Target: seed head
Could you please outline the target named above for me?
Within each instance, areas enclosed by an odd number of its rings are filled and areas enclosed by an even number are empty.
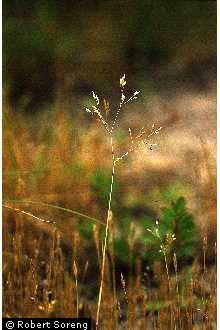
[[[126,84],[125,75],[125,73],[120,79],[120,87],[123,89]]]

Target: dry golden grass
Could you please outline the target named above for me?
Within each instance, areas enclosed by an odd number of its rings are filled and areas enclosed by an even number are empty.
[[[4,317],[91,317],[95,326],[96,307],[99,282],[99,267],[94,255],[84,255],[85,244],[73,230],[69,235],[57,229],[53,229],[47,224],[38,225],[28,222],[23,214],[15,215],[14,211],[6,209],[4,212],[3,271],[4,292],[3,297]],[[147,284],[143,284],[144,274],[140,267],[140,260],[136,262],[136,269],[134,274],[122,273],[117,278],[113,286],[111,267],[111,256],[106,259],[106,270],[104,280],[102,303],[100,314],[100,329],[121,329],[125,328],[134,329],[215,329],[216,315],[216,276],[215,267],[207,268],[195,261],[190,274],[186,269],[179,269],[178,262],[174,257],[174,265],[168,282],[167,274],[162,263],[154,263],[154,275],[156,282],[156,286],[150,287],[151,278],[146,277]],[[96,263],[97,271],[93,270]]]

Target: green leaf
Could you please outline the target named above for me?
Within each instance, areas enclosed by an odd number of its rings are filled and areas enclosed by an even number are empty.
[[[175,201],[177,202],[172,202],[172,206],[175,213],[178,214],[183,214],[181,213],[185,212],[185,207],[186,209],[185,203],[185,199],[182,197],[179,198]]]
[[[114,250],[116,255],[121,261],[125,262],[129,262],[130,258],[130,252],[128,242],[128,240],[123,239],[119,238],[115,238],[114,241]]]

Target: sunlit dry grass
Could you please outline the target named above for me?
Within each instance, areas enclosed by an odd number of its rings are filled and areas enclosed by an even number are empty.
[[[4,295],[3,305],[5,317],[75,317],[80,316],[91,317],[95,323],[96,306],[96,297],[98,293],[99,278],[93,267],[99,268],[96,255],[84,255],[85,244],[74,231],[67,237],[56,229],[52,229],[49,225],[42,225],[35,229],[34,223],[27,223],[24,215],[17,215],[11,210],[4,210],[4,246],[3,263]],[[163,264],[155,263],[153,269],[156,282],[152,288],[150,277],[140,269],[140,259],[136,263],[135,273],[116,273],[116,292],[117,300],[114,299],[113,290],[113,284],[111,276],[111,258],[109,257],[106,264],[105,283],[103,290],[103,301],[101,312],[100,329],[122,329],[126,327],[134,329],[199,329],[203,327],[207,329],[214,329],[216,317],[216,273],[214,267],[207,269],[201,264],[195,261],[192,267],[179,269],[178,260],[174,259],[174,264],[170,273],[169,282]],[[95,246],[92,252],[95,253]]]

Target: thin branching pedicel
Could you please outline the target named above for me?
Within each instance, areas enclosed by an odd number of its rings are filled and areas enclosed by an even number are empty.
[[[107,133],[108,133],[111,150],[112,160],[112,172],[110,189],[109,196],[107,217],[105,234],[103,250],[101,270],[101,277],[99,293],[97,310],[96,319],[96,330],[99,324],[100,308],[101,304],[104,281],[105,262],[106,256],[106,251],[108,236],[109,228],[109,224],[111,220],[112,214],[112,198],[113,188],[114,182],[115,170],[116,165],[131,153],[143,147],[146,148],[146,146],[151,150],[156,144],[148,142],[152,136],[160,133],[162,126],[156,129],[153,123],[150,133],[146,131],[144,127],[140,130],[138,134],[134,137],[133,136],[131,128],[129,128],[129,133],[131,145],[125,153],[118,156],[116,156],[115,149],[114,133],[119,116],[123,106],[137,99],[140,91],[135,91],[131,97],[127,98],[125,94],[126,79],[125,74],[120,78],[120,83],[121,95],[120,102],[115,116],[112,123],[108,121],[103,116],[100,109],[100,100],[97,94],[93,90],[92,95],[96,105],[94,105],[90,108],[85,108],[85,111],[98,119],[98,120],[104,128]],[[104,101],[104,107],[106,111],[106,101]],[[110,108],[108,103],[108,113]]]

